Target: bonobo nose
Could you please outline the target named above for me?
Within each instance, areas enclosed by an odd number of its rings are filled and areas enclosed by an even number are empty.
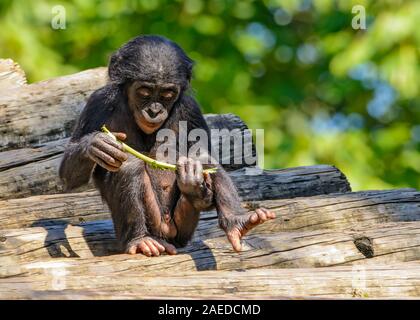
[[[163,110],[161,105],[157,103],[154,103],[150,105],[150,106],[147,110],[148,115],[152,118],[154,118],[160,114]]]

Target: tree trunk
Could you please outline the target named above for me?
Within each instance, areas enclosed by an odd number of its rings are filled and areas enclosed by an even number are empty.
[[[160,268],[173,272],[184,270],[226,270],[259,268],[264,267],[289,268],[318,267],[357,263],[386,263],[411,261],[420,259],[420,221],[406,222],[371,223],[365,227],[360,224],[349,224],[347,228],[329,229],[317,229],[306,226],[307,231],[277,232],[284,229],[281,215],[276,220],[268,222],[256,227],[243,241],[244,251],[240,254],[235,253],[223,234],[215,226],[217,221],[213,218],[213,226],[209,226],[211,218],[202,220],[199,225],[197,234],[188,246],[179,250],[181,254],[174,256],[163,256],[159,258],[159,266],[155,265],[157,260],[139,256],[138,260],[135,264],[138,271],[146,274],[153,264],[153,269]],[[115,264],[114,268],[128,268],[132,257],[124,255],[112,255],[120,252],[114,236],[111,220],[84,223],[78,226],[66,225],[56,225],[48,227],[35,227],[23,229],[0,230],[0,265],[4,267],[15,267],[30,263],[47,261],[52,257],[78,257],[83,258],[102,257],[105,264]],[[65,260],[77,263],[78,259]],[[352,209],[348,209],[350,215]],[[215,230],[212,234],[209,230]]]
[[[259,206],[268,208],[277,214],[276,223],[264,224],[259,228],[267,228],[267,232],[298,231],[325,229],[343,229],[380,223],[404,221],[415,221],[420,220],[420,193],[412,189],[399,189],[401,190],[377,191],[368,191],[289,199],[254,202],[244,202],[243,206],[249,210]],[[95,190],[81,193],[71,193],[30,197],[23,199],[13,199],[0,201],[0,229],[6,229],[36,226],[47,226],[65,224],[75,224],[110,218],[109,210]],[[201,213],[201,221],[196,233],[205,238],[218,232],[217,221],[217,215],[215,211]]]
[[[241,196],[244,201],[249,201],[276,198],[285,198],[348,191],[348,183],[339,171],[335,167],[321,166],[314,166],[279,170],[264,170],[260,174],[258,169],[254,168],[243,169],[229,173]],[[74,223],[109,218],[109,212],[96,191],[89,191],[78,193],[68,193],[53,195],[43,195],[30,197],[22,199],[12,199],[0,201],[0,228],[9,228],[28,227],[43,220],[43,225],[66,223]],[[14,194],[9,188],[10,196],[18,194],[20,196],[25,195],[41,185],[28,175],[29,186],[20,187],[20,191],[14,188]],[[39,175],[50,181],[55,178],[52,171],[40,170]],[[288,200],[291,213],[297,200]],[[17,176],[10,176],[10,179],[17,181]],[[45,189],[41,188],[36,192],[41,192]],[[292,183],[294,188],[288,189]],[[318,221],[318,217],[311,217]],[[51,186],[46,183],[46,187]],[[24,194],[24,190],[29,191]],[[2,176],[0,180],[6,177]]]
[[[20,147],[25,147],[63,138],[69,136],[77,118],[91,93],[106,83],[106,68],[96,68],[71,75],[52,79],[28,85],[21,86],[18,90],[7,91],[0,96],[0,151]]]
[[[10,59],[0,59],[0,91],[2,94],[13,91],[13,90],[21,88],[22,86],[26,84],[26,77],[24,72],[17,63]]]
[[[200,271],[165,273],[158,273],[154,275],[141,275],[134,269],[121,275],[110,266],[97,273],[94,264],[79,274],[69,271],[64,263],[53,268],[45,264],[42,271],[35,275],[22,275],[18,277],[0,279],[0,299],[148,299],[163,298],[178,299],[182,297],[197,299],[263,299],[330,298],[420,298],[420,262],[385,265],[347,266],[320,268],[282,269],[261,269],[242,271]]]

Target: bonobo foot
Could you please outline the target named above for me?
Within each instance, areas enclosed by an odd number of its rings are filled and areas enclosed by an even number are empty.
[[[154,256],[158,256],[166,251],[168,254],[173,255],[177,253],[176,248],[171,244],[162,239],[147,236],[132,240],[127,246],[126,253],[132,254],[141,253],[149,257]]]
[[[242,216],[235,216],[230,219],[228,218],[227,224],[222,222],[221,228],[222,227],[226,233],[227,237],[233,248],[236,252],[240,252],[242,248],[241,242],[241,238],[250,230],[258,225],[267,221],[275,218],[275,214],[267,209],[263,208],[257,208],[254,213],[249,214]]]

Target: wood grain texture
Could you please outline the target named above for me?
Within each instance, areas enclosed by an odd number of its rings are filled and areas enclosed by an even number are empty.
[[[11,59],[0,59],[0,92],[4,93],[13,91],[20,88],[26,84],[26,76],[24,72],[17,63],[16,63]]]
[[[344,175],[336,167],[318,165],[318,166],[303,167],[274,170],[260,170],[256,168],[241,169],[229,172],[240,193],[241,197],[245,200],[252,200],[271,199],[334,193],[341,192],[347,192],[351,190],[348,182]],[[61,161],[62,153],[45,158],[41,158],[36,161],[2,171],[0,175],[0,199],[6,199],[19,198],[37,195],[55,194],[64,192],[64,187],[58,175],[58,169]],[[81,191],[94,188],[93,184],[89,184],[72,191]]]
[[[108,220],[76,226],[58,226],[3,230],[0,233],[0,273],[6,274],[28,272],[24,265],[52,261],[65,261],[75,264],[76,270],[81,262],[87,263],[77,271],[82,276],[86,267],[94,267],[98,271],[101,266],[110,267],[120,271],[136,269],[140,274],[168,270],[172,272],[203,270],[226,270],[268,268],[296,268],[321,267],[356,264],[370,264],[404,262],[420,260],[420,221],[378,224],[368,227],[362,227],[345,230],[317,230],[311,231],[268,233],[264,232],[264,223],[243,239],[243,251],[239,254],[234,252],[224,236],[220,237],[196,238],[186,247],[179,250],[179,254],[172,256],[165,255],[155,258],[148,258],[141,255],[134,256],[122,254],[118,254],[119,248],[114,236],[112,225]],[[266,223],[265,225],[275,224],[275,221]]]
[[[93,266],[82,275],[73,275],[64,262],[60,265],[45,265],[41,272],[35,275],[22,274],[18,277],[0,278],[0,299],[154,299],[158,298],[187,299],[265,299],[355,298],[363,299],[376,298],[420,298],[420,262],[359,266],[345,266],[322,268],[280,269],[258,269],[242,271],[220,271],[166,272],[157,276],[151,275],[139,276],[135,269],[122,274],[113,271],[111,264],[106,272],[97,273]]]
[[[66,137],[70,135],[76,119],[83,108],[89,96],[92,92],[106,83],[106,68],[96,68],[70,75],[56,78],[24,86],[15,91],[7,92],[0,96],[0,151],[20,147],[30,146]]]
[[[37,146],[15,149],[7,151],[0,152],[0,172],[10,169],[17,168],[28,164],[35,163],[39,161],[48,159],[55,156],[63,153],[70,138],[63,138],[65,139],[54,140]]]
[[[378,191],[368,191],[287,199],[243,202],[243,206],[249,210],[259,206],[267,207],[277,214],[276,223],[262,225],[268,232],[295,231],[301,231],[323,229],[343,229],[361,226],[367,226],[378,223],[416,221],[420,220],[420,192],[412,189],[402,189],[398,190]],[[13,199],[0,201],[0,229],[68,224],[75,224],[111,218],[109,211],[96,191],[87,191],[87,192],[37,196],[20,199]],[[221,235],[217,225],[216,211],[202,213],[199,227],[196,232],[197,235],[204,238],[215,234]]]
[[[333,192],[345,192],[348,186],[347,181],[343,179],[340,172],[333,167],[321,166],[296,168],[281,170],[266,170],[262,171],[250,168],[233,171],[229,173],[238,190],[240,196],[246,201],[261,200],[267,198],[283,198],[321,194]],[[85,191],[87,192],[33,196],[21,199],[0,200],[0,229],[9,228],[27,227],[35,224],[46,225],[81,222],[109,218],[109,212],[96,191]],[[14,181],[14,184],[8,185],[0,189],[11,194],[29,195],[29,191],[42,192],[46,189],[53,190],[53,185],[48,184],[49,179],[55,176],[48,161],[40,162],[44,164],[40,173],[46,179],[43,184],[33,184],[38,179],[29,179],[32,175],[28,175],[29,184],[18,189],[20,181],[18,180],[20,176],[10,175],[1,176],[0,181]],[[267,203],[272,209],[277,211],[276,207],[287,206],[287,210],[281,210],[285,212],[293,212],[295,200],[284,201],[277,204]],[[403,203],[406,196],[410,197],[411,193],[401,195],[400,202]],[[292,190],[286,188],[293,182],[295,186]],[[55,188],[56,192],[61,192],[63,188]],[[248,207],[254,205],[247,203]],[[32,169],[27,172],[34,172]]]

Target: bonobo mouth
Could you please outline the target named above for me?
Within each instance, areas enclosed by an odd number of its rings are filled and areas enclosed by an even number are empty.
[[[142,114],[146,121],[150,123],[151,124],[158,124],[164,121],[167,117],[167,111],[164,109],[162,110],[157,114],[153,112],[149,109],[146,110],[142,110]]]

